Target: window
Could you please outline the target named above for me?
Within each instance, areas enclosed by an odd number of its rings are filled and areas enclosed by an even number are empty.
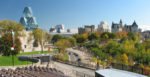
[[[26,48],[26,45],[24,45],[24,48]]]

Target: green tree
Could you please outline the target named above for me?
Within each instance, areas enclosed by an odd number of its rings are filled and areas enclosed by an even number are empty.
[[[144,46],[140,43],[136,42],[138,43],[135,43],[135,47],[136,47],[138,52],[141,52],[144,48]]]
[[[44,45],[47,41],[45,40],[47,40],[46,36],[47,38],[46,34],[47,33],[42,30],[44,29],[36,28],[36,29],[32,31],[31,35],[33,35],[34,40],[33,38],[34,42],[36,42],[37,45],[39,43],[40,44],[42,53],[43,53],[43,49]],[[30,37],[29,36],[29,38],[30,38]]]
[[[64,38],[62,35],[57,34],[53,36],[51,41],[52,41],[53,44],[58,41]]]
[[[80,34],[76,34],[78,35],[74,35],[75,40],[76,38],[77,43],[81,45],[82,47],[83,45],[87,40],[87,38]]]
[[[136,39],[135,34],[132,32],[130,32],[126,35],[128,35],[128,39],[131,40],[135,41]]]
[[[122,63],[127,64],[128,64],[128,57],[125,53],[121,55],[121,57]]]
[[[57,41],[54,45],[59,49],[59,53],[62,53],[60,52],[64,53],[67,47],[68,48],[70,46],[70,42],[68,40],[64,39]]]
[[[70,41],[71,47],[77,46],[76,45],[76,39],[74,37],[70,37],[72,38],[69,38],[69,43]]]
[[[102,50],[98,48],[91,48],[90,50],[93,55],[97,57],[98,56],[101,60],[105,60],[108,59],[108,54],[102,52]]]
[[[0,20],[0,27],[4,29],[2,30],[1,31],[1,35],[9,33],[13,30],[15,34],[16,37],[25,36],[24,31],[23,33],[24,28],[21,23],[20,23],[13,21],[6,20],[2,20],[1,22]]]
[[[123,54],[125,51],[121,46],[120,44],[115,41],[110,41],[108,44],[102,47],[103,51],[104,52],[112,56],[113,57],[119,54]]]
[[[145,39],[147,40],[144,40],[143,44],[144,44],[146,51],[150,48],[150,39]]]
[[[14,46],[14,50],[11,50],[11,48],[13,45],[13,41],[12,37],[10,33],[6,34],[4,34],[0,39],[0,53],[5,56],[8,56],[12,54],[16,55],[17,54],[20,52],[22,48],[21,47],[21,43],[19,39],[19,38],[16,37],[14,42],[15,48]]]
[[[98,35],[97,37],[96,33],[90,33],[88,37],[89,40],[92,41],[98,39]]]

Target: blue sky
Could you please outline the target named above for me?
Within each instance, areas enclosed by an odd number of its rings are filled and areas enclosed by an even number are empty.
[[[23,14],[22,14],[24,7],[29,6],[32,8],[34,15],[36,18],[40,28],[46,29],[51,28],[49,27],[54,26],[57,24],[64,24],[66,28],[76,28],[80,27],[84,25],[91,25],[93,24],[97,26],[100,22],[100,21],[104,21],[108,22],[111,26],[112,21],[117,22],[115,23],[119,22],[120,19],[122,19],[124,23],[128,24],[132,24],[133,21],[136,20],[137,24],[141,26],[150,26],[150,0],[1,0],[0,3],[0,20],[6,19],[11,20],[17,21],[18,22]]]

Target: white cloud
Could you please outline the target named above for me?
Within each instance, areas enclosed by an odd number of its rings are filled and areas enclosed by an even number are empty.
[[[150,26],[142,25],[140,25],[139,28],[143,30],[141,31],[150,30]]]

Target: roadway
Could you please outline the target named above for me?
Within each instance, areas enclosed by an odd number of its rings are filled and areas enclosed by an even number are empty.
[[[69,50],[67,50],[67,52],[69,56],[70,61],[74,62],[78,61],[79,63],[81,61],[81,57],[76,53]]]

